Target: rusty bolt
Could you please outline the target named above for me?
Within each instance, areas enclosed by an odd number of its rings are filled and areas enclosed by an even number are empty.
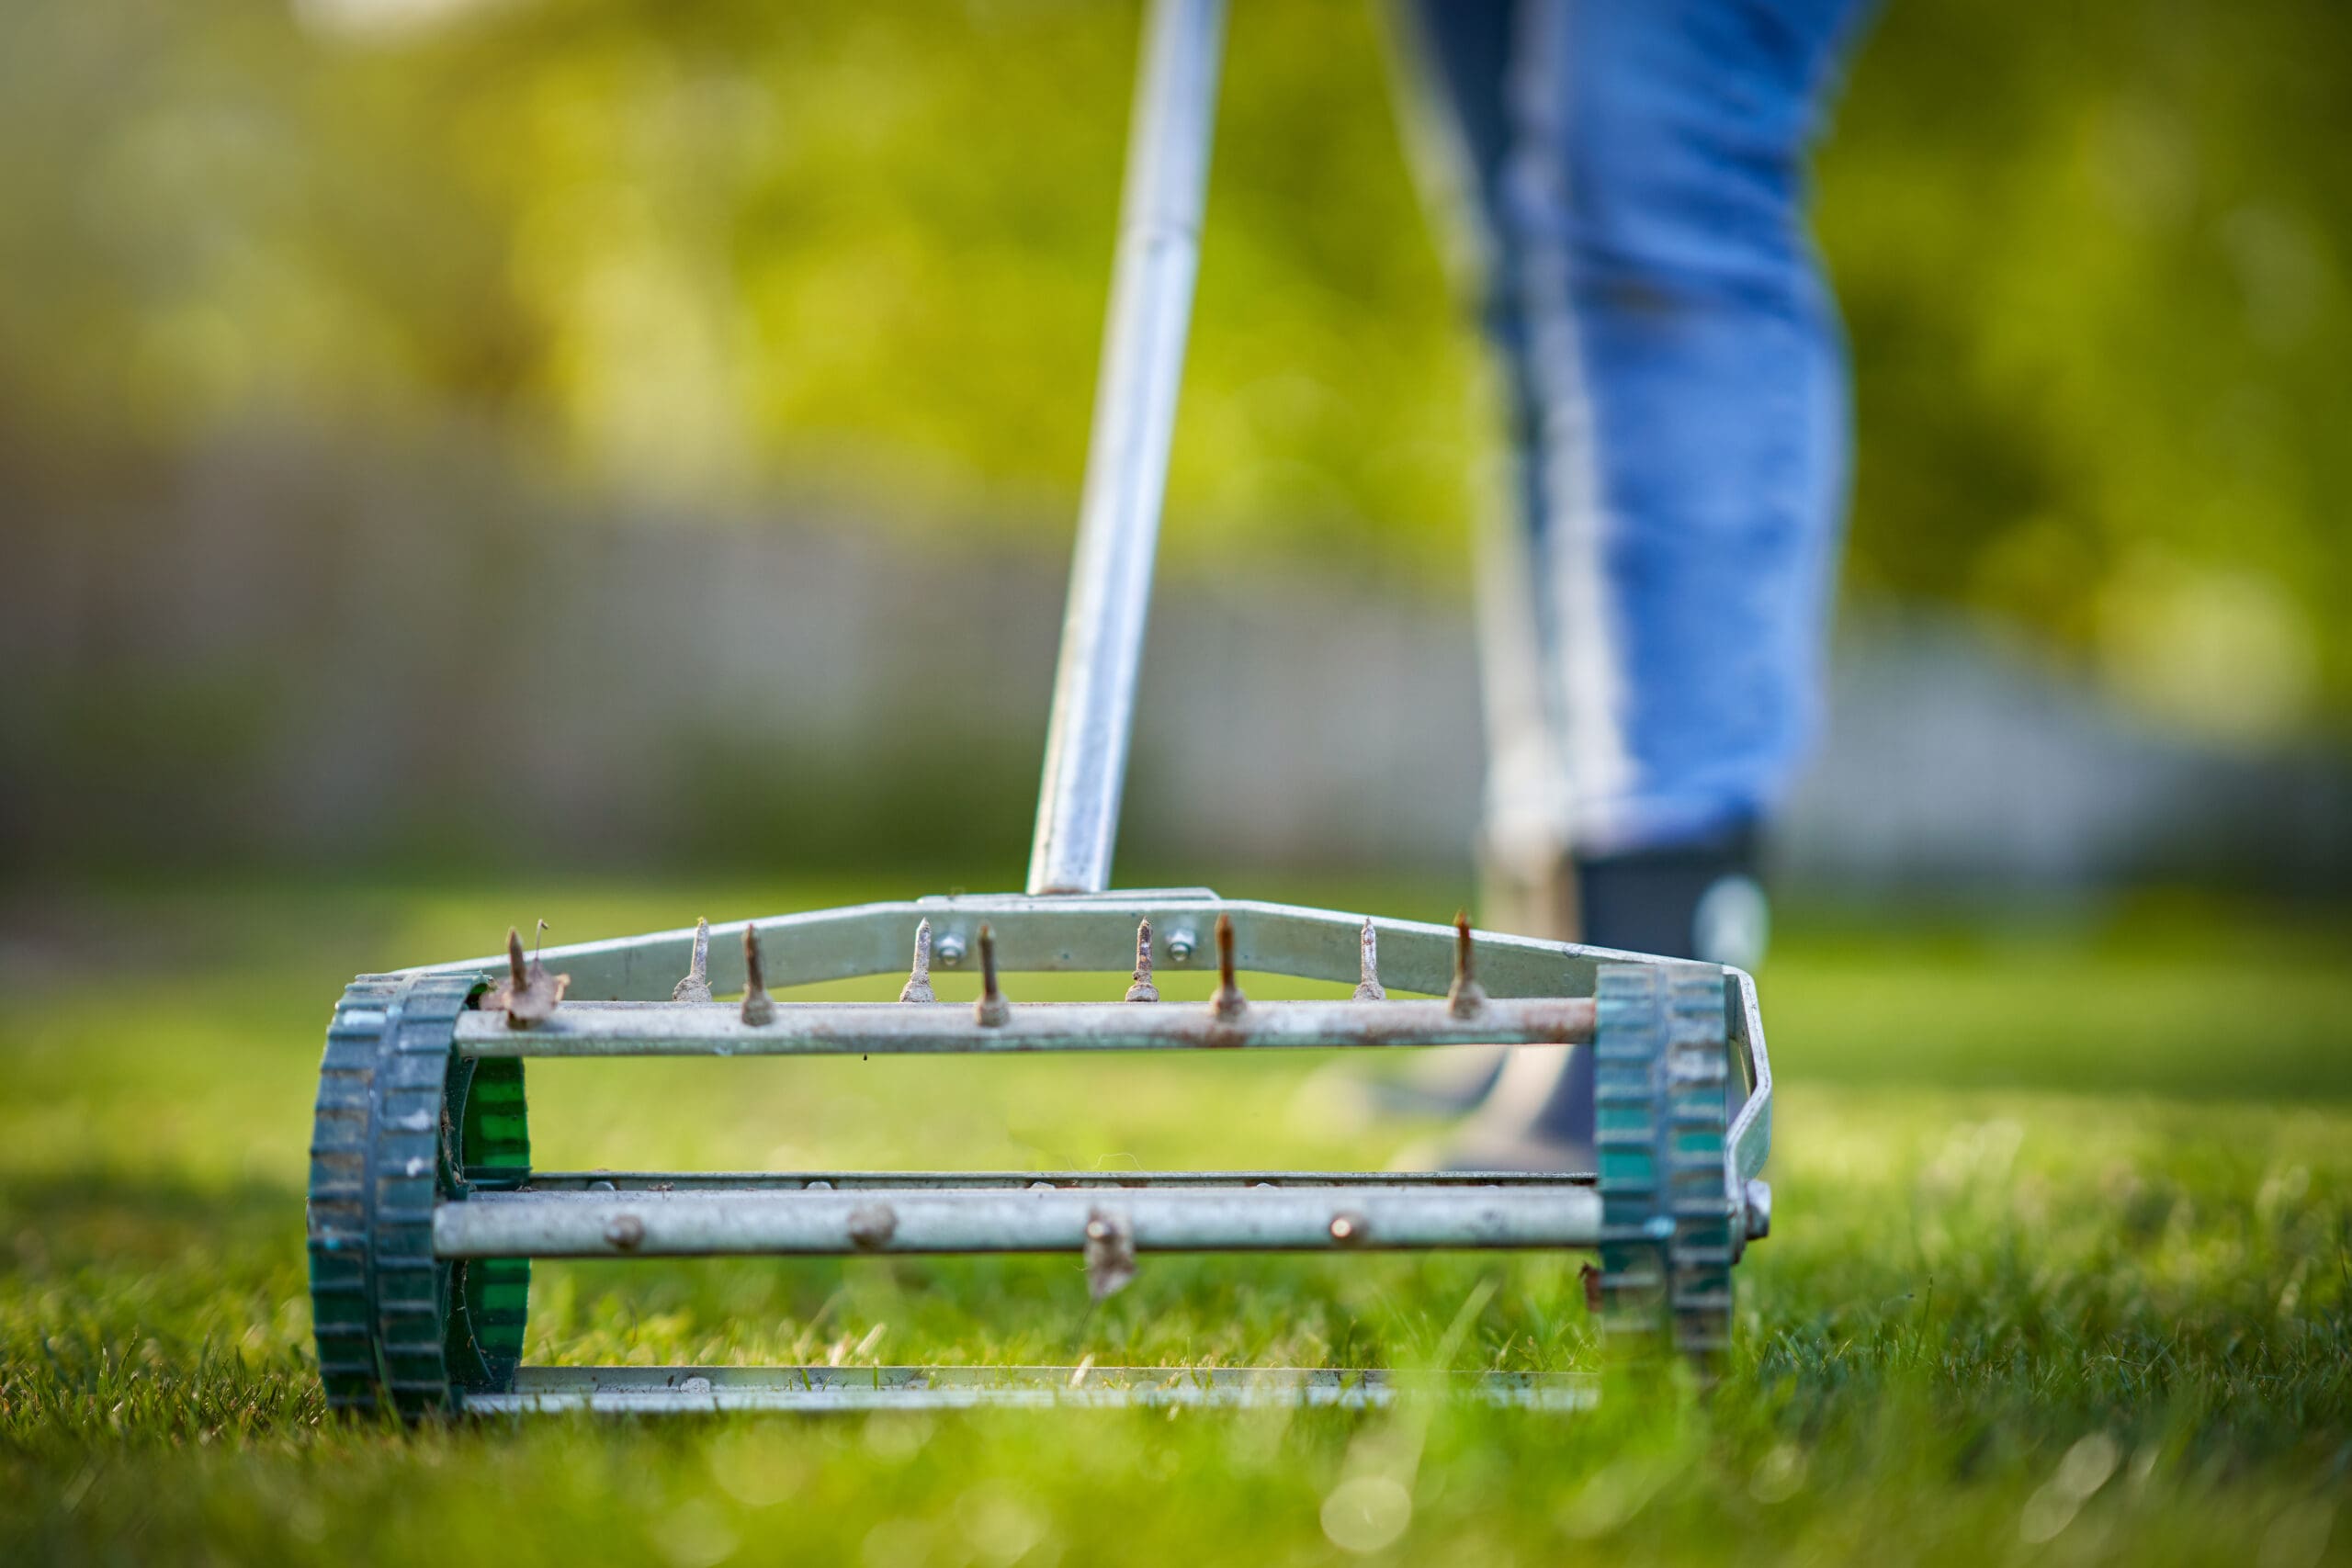
[[[765,987],[762,953],[755,927],[748,924],[743,928],[742,938],[747,980],[741,1009],[741,1019],[744,1025],[757,1027],[771,1023],[775,1016],[775,1005]]]
[[[1454,920],[1457,936],[1453,977],[1448,994],[1449,1010],[1455,1018],[1468,1018],[1476,1015],[1487,1001],[1487,996],[1476,979],[1473,969],[1473,934],[1466,910],[1458,910]]]
[[[1235,980],[1235,938],[1229,915],[1220,913],[1216,929],[1220,982],[1212,1000],[1213,1010],[1217,1019],[1229,1021],[1239,1017],[1246,1010],[1247,999]]]
[[[608,1246],[622,1251],[633,1251],[643,1242],[646,1229],[641,1219],[634,1213],[621,1213],[609,1220],[605,1227],[604,1237]]]
[[[859,1247],[871,1250],[886,1246],[896,1233],[896,1213],[886,1203],[867,1203],[860,1206],[852,1212],[847,1224],[850,1240]]]
[[[507,945],[509,977],[482,998],[483,1009],[503,1010],[509,1027],[520,1029],[551,1016],[564,995],[570,980],[569,975],[550,975],[536,955],[526,960],[518,931],[511,927]]]
[[[1135,1278],[1137,1270],[1131,1221],[1122,1211],[1100,1208],[1090,1211],[1084,1232],[1083,1259],[1091,1297],[1098,1302],[1119,1291]]]
[[[975,1021],[979,1027],[1001,1027],[1010,1020],[1010,1006],[999,987],[993,938],[990,927],[984,923],[978,933],[982,970],[982,993],[975,1007]]]

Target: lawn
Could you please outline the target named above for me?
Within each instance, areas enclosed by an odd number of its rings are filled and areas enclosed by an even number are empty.
[[[1798,919],[1760,978],[1781,1094],[1773,1156],[1777,1232],[1741,1266],[1738,1348],[1719,1387],[1615,1377],[1594,1412],[1533,1416],[1413,1400],[1386,1414],[1058,1413],[617,1421],[555,1417],[403,1430],[329,1421],[312,1379],[301,1247],[301,1179],[321,1025],[350,972],[490,950],[509,923],[545,915],[566,940],[914,889],[748,886],[691,899],[664,889],[274,886],[14,895],[0,928],[0,1562],[478,1561],[939,1564],[1397,1560],[1533,1564],[1619,1558],[1951,1562],[2203,1562],[2287,1568],[2352,1557],[2352,927],[2340,917],[2156,903],[2033,922]],[[1260,1363],[1570,1370],[1599,1366],[1572,1258],[1148,1259],[1136,1285],[1091,1310],[1076,1259],[545,1266],[537,1280],[530,1359],[582,1361]],[[561,1064],[532,1077],[535,1150],[543,1166],[1380,1166],[1436,1129],[1363,1120],[1301,1055],[1239,1061]],[[1313,886],[1226,889],[1313,898]]]

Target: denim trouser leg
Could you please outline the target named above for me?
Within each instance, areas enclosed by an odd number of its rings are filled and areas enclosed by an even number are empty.
[[[1534,633],[1543,740],[1557,772],[1533,805],[1491,804],[1555,818],[1561,840],[1596,855],[1675,844],[1765,816],[1783,795],[1816,723],[1819,670],[1849,460],[1848,377],[1834,310],[1805,231],[1804,161],[1862,0],[1419,0],[1413,19],[1459,161],[1457,184],[1477,231],[1483,320],[1503,362],[1520,466],[1514,491],[1525,546],[1516,585]]]
[[[1437,112],[1422,128],[1453,153],[1446,172],[1474,253],[1483,321],[1501,365],[1513,438],[1512,527],[1498,569],[1480,574],[1489,739],[1488,839],[1596,857],[1670,849],[1737,830],[1770,813],[1783,796],[1817,724],[1818,688],[1849,456],[1847,367],[1833,306],[1806,231],[1804,160],[1865,0],[1412,0],[1407,19]],[[1590,1128],[1589,1060],[1564,1073],[1555,1053],[1516,1060],[1497,1094],[1552,1134]],[[1493,628],[1525,627],[1519,647]]]

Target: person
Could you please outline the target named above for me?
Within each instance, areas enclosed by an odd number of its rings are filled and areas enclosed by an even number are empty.
[[[1869,0],[1401,0],[1418,164],[1452,219],[1510,418],[1510,468],[1477,574],[1488,763],[1481,850],[1491,923],[1529,934],[1674,956],[1753,963],[1766,913],[1757,878],[1759,832],[1786,792],[1813,736],[1849,467],[1849,375],[1834,301],[1806,230],[1806,163]],[[1452,1162],[1494,1168],[1590,1168],[1594,1071],[1589,1049],[1526,1048],[1489,1076]]]

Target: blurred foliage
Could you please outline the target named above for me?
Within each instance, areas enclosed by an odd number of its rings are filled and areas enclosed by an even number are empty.
[[[1822,225],[1857,351],[1862,433],[1853,570],[1857,581],[1982,605],[2098,660],[2122,688],[2162,711],[2230,734],[2263,735],[2324,709],[2339,720],[2352,691],[2352,647],[2334,607],[2352,584],[2340,522],[2352,500],[2339,368],[2352,346],[2352,164],[2313,152],[2352,130],[2352,13],[2319,3],[2243,6],[2200,0],[1954,6],[1893,0],[1823,163]]]
[[[0,27],[0,468],[57,497],[152,470],[232,430],[390,442],[452,424],[488,432],[521,469],[686,514],[721,515],[756,495],[842,492],[913,531],[961,523],[1057,540],[1075,502],[1111,248],[1136,10],[1069,0],[972,0],[965,6],[645,0],[16,0]],[[2352,586],[2339,524],[2352,482],[2337,378],[2351,347],[2352,164],[2330,152],[2352,129],[2352,13],[2321,3],[1894,0],[1861,56],[1823,164],[1821,228],[1856,339],[1863,434],[1852,577],[1863,588],[1961,602],[2021,624],[2160,711],[2221,732],[2268,737],[2347,710],[2352,648],[2333,608]],[[1395,129],[1379,17],[1360,0],[1257,0],[1236,7],[1168,542],[1180,568],[1288,553],[1458,587],[1474,466],[1490,438],[1477,356],[1413,197]]]

